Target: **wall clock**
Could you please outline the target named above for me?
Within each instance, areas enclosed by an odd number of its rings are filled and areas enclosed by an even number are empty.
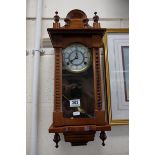
[[[108,123],[106,105],[106,90],[101,89],[106,87],[105,82],[101,80],[100,57],[100,48],[103,48],[103,43],[102,39],[106,30],[107,29],[100,28],[99,18],[96,12],[93,18],[94,22],[92,27],[88,23],[88,19],[86,15],[83,11],[75,9],[68,13],[65,19],[65,25],[61,27],[59,21],[60,18],[57,11],[54,19],[53,28],[48,28],[47,30],[50,37],[51,42],[55,51],[55,74],[54,97],[54,102],[53,121],[49,129],[49,133],[55,133],[53,141],[56,143],[56,147],[58,147],[58,142],[60,141],[60,137],[59,133],[63,133],[66,142],[70,142],[72,146],[85,145],[90,141],[93,141],[96,131],[101,131],[100,136],[103,142],[102,145],[105,146],[104,141],[106,138],[105,130],[106,131],[112,130]]]

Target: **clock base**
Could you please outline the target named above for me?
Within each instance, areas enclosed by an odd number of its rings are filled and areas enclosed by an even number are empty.
[[[99,125],[90,125],[74,126],[70,126],[54,127],[52,124],[49,129],[49,133],[55,133],[54,140],[54,141],[56,144],[56,148],[58,148],[58,142],[60,141],[60,137],[58,133],[63,133],[65,141],[68,142],[70,142],[72,146],[76,146],[87,145],[88,142],[90,141],[94,141],[94,139],[96,131],[101,131],[100,135],[100,139],[101,139],[103,143],[102,144],[104,147],[105,145],[104,141],[106,140],[106,136],[105,131],[110,131],[111,129],[110,125],[108,124],[104,124],[106,125],[97,126]]]
[[[93,131],[84,131],[82,132],[66,132],[64,133],[64,137],[66,142],[70,142],[72,146],[75,146],[88,145],[86,144],[90,141],[94,141],[95,133],[97,132]]]

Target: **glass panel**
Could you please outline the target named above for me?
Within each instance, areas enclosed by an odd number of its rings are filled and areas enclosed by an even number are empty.
[[[128,101],[129,101],[129,46],[123,46],[121,47],[122,49],[122,58],[123,72],[124,82],[125,100]]]
[[[90,118],[94,117],[94,110],[95,102],[94,91],[93,72],[93,67],[91,62],[91,64],[85,71],[79,72],[72,72],[67,69],[66,69],[65,65],[63,65],[62,74],[62,104],[63,116],[67,118]],[[91,58],[92,56],[92,52],[89,51]]]

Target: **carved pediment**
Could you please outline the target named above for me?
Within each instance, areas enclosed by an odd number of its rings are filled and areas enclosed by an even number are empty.
[[[71,10],[67,15],[64,21],[65,21],[66,24],[65,24],[64,28],[72,28],[74,29],[78,28],[78,29],[82,28],[86,28],[90,27],[89,28],[91,27],[88,23],[89,20],[84,12],[80,10],[76,9],[75,10]]]

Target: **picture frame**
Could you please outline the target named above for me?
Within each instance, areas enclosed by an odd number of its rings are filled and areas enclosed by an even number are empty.
[[[108,120],[110,125],[125,125],[129,124],[129,29],[127,28],[121,28],[119,29],[107,29],[105,35],[103,39],[104,45],[104,49],[105,53],[103,57],[105,64],[105,76],[106,82],[107,98],[107,106]]]

